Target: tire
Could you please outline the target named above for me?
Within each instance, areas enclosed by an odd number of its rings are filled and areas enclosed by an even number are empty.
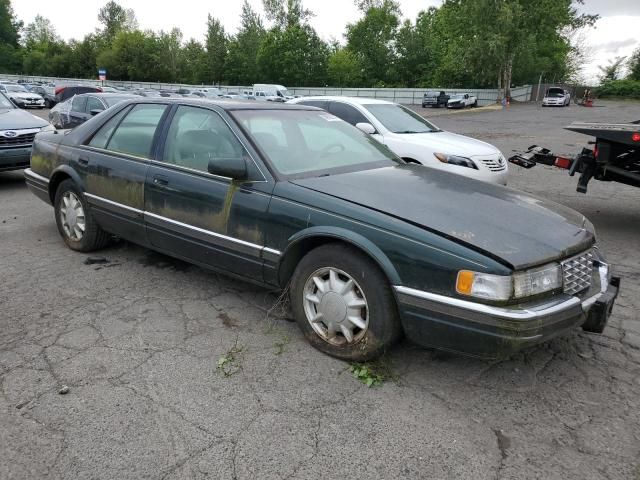
[[[70,249],[81,252],[90,252],[105,247],[109,241],[110,235],[102,230],[94,219],[84,197],[74,182],[69,179],[62,182],[57,189],[54,202],[54,211],[57,227],[65,243]],[[68,224],[63,220],[63,216],[69,220]],[[73,202],[78,202],[81,210],[78,210],[78,206]],[[64,207],[66,201],[69,206]],[[80,221],[84,218],[84,224]]]
[[[347,361],[366,361],[382,355],[399,339],[402,333],[396,303],[387,278],[373,261],[355,248],[339,243],[332,243],[318,247],[307,254],[298,264],[291,279],[290,301],[294,317],[307,340],[317,349],[331,356]],[[326,324],[328,315],[335,321]],[[322,319],[312,323],[313,317]],[[348,319],[354,318],[360,326]]]
[[[51,102],[47,99],[45,99],[45,107],[48,109],[52,108],[51,107]]]
[[[477,99],[472,106],[472,108],[476,108],[478,105]]]

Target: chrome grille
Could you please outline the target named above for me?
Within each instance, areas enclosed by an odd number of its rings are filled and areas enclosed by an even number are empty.
[[[565,293],[572,295],[579,293],[589,288],[591,284],[593,265],[593,260],[594,256],[591,250],[584,253],[561,262],[563,273],[563,288]]]
[[[498,159],[484,158],[486,159],[481,159],[481,161],[484,165],[488,167],[488,169],[495,172],[504,170],[506,167],[506,163],[504,160],[500,161]]]
[[[28,133],[26,134],[18,135],[14,137],[8,137],[0,136],[0,148],[9,148],[15,146],[19,146],[30,145],[33,143],[36,133]]]

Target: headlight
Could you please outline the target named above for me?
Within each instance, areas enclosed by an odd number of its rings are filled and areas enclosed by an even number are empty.
[[[48,124],[40,129],[40,132],[52,132],[56,130],[54,126],[50,124]]]
[[[463,270],[458,273],[456,284],[456,293],[489,300],[502,301],[529,297],[561,288],[563,283],[562,269],[559,264],[550,264],[545,266],[516,273],[510,276],[494,275]]]
[[[434,153],[434,155],[440,162],[455,165],[462,166],[478,170],[478,168],[472,160],[465,157],[453,155],[449,155],[441,153]]]

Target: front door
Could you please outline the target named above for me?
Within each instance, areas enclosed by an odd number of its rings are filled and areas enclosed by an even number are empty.
[[[157,249],[207,266],[237,274],[258,281],[262,280],[262,252],[264,245],[265,218],[270,198],[270,185],[254,163],[245,148],[220,114],[207,108],[191,106],[178,106],[166,131],[166,140],[156,160],[148,168],[145,189],[145,219],[149,241]],[[225,157],[245,157],[250,168],[249,181],[241,182],[208,173],[209,163]]]

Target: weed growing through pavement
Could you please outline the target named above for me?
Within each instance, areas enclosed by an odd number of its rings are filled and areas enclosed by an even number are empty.
[[[229,377],[242,370],[241,355],[244,347],[238,346],[238,340],[237,336],[234,345],[234,346],[218,359],[217,368],[225,378]]]
[[[285,352],[286,348],[290,341],[290,338],[288,334],[281,334],[280,340],[275,342],[274,345],[275,349],[275,355],[280,355]]]
[[[349,370],[354,377],[368,387],[380,386],[387,380],[397,381],[397,376],[392,371],[390,363],[384,356],[376,360],[368,362],[354,362],[349,365]]]

